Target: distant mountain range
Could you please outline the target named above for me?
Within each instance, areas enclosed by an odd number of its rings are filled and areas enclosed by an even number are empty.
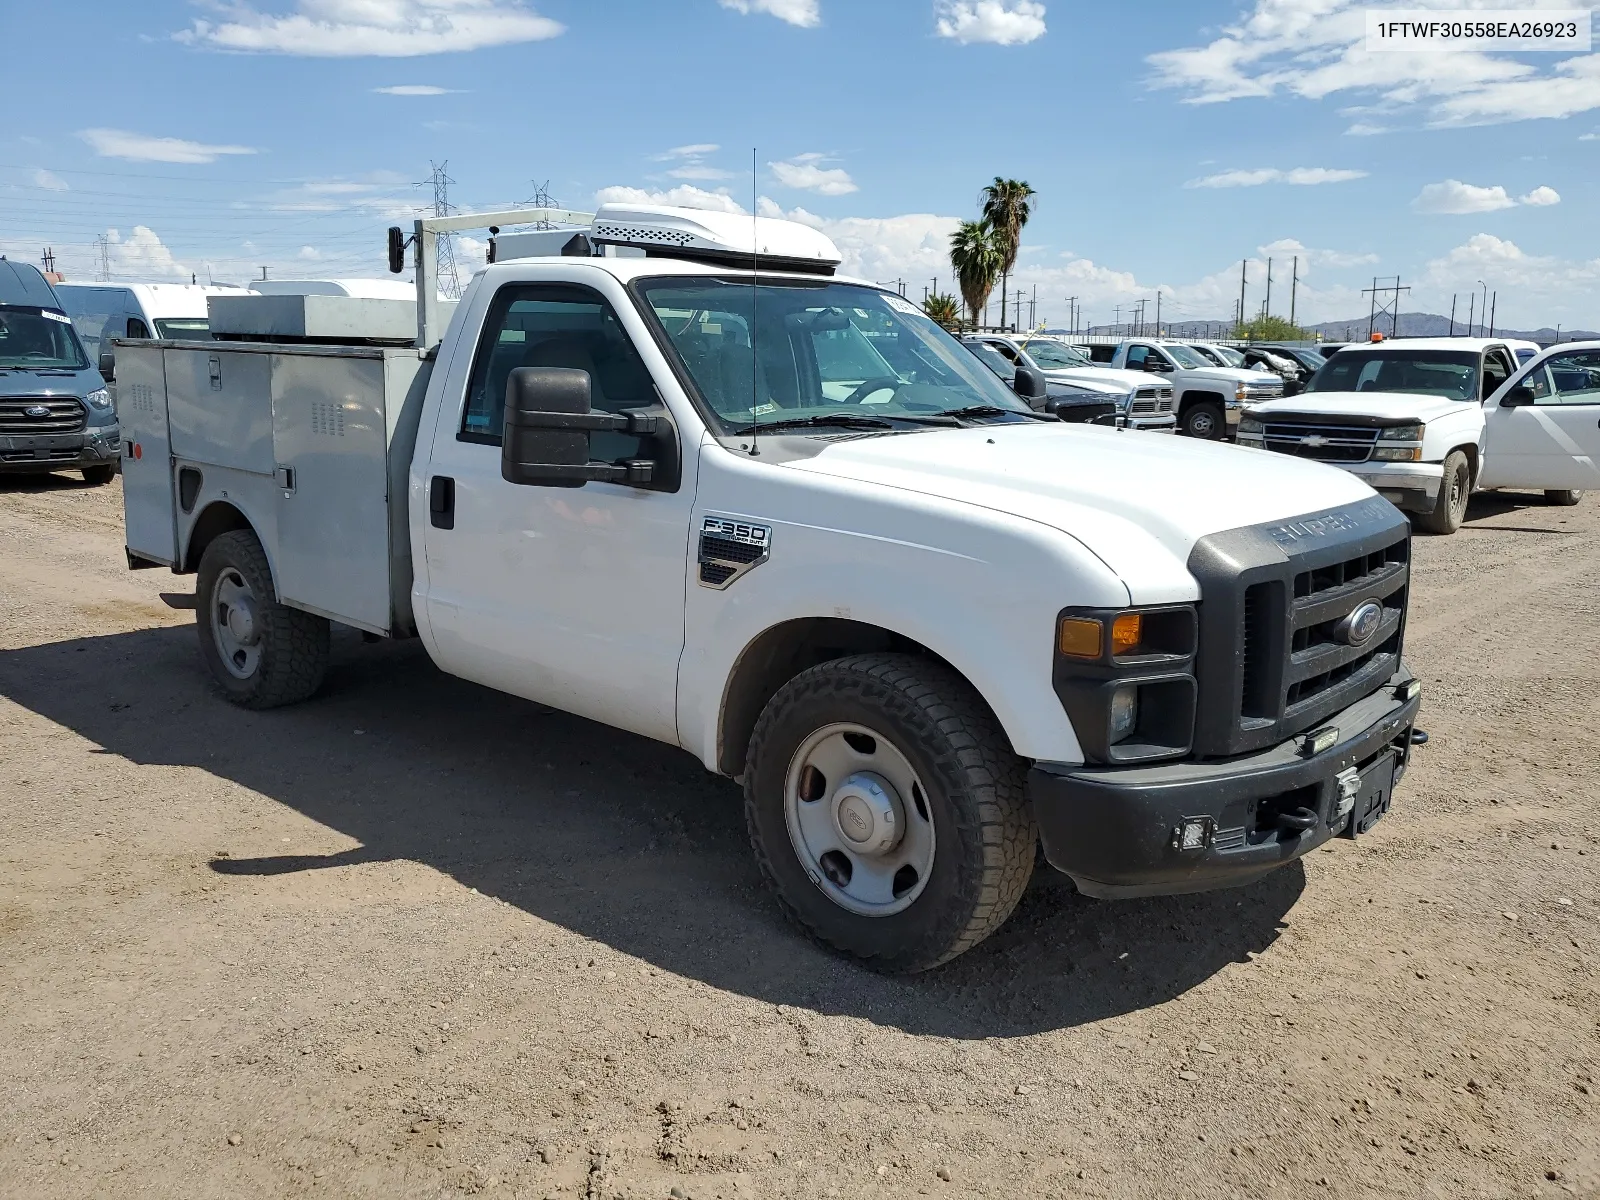
[[[1452,334],[1452,323],[1448,316],[1429,313],[1414,312],[1399,314],[1398,330],[1401,337],[1442,337]],[[1369,317],[1362,317],[1344,321],[1332,321],[1304,327],[1324,340],[1344,342],[1365,340],[1368,334]],[[1166,337],[1200,340],[1227,336],[1231,329],[1230,322],[1189,321],[1162,325]],[[1495,335],[1547,344],[1556,341],[1558,330],[1548,326],[1533,330],[1517,330],[1496,326]],[[1120,326],[1102,326],[1087,331],[1096,336],[1136,336],[1134,326],[1125,324]],[[1600,331],[1562,328],[1559,332],[1560,340],[1600,340]],[[1454,334],[1464,336],[1468,333],[1464,319],[1458,318],[1454,324]],[[1153,336],[1153,326],[1148,323],[1137,335]],[[1378,328],[1387,335],[1390,324],[1386,319]],[[1486,332],[1474,327],[1473,333],[1486,337]]]

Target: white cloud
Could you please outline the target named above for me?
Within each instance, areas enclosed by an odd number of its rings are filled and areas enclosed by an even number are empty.
[[[1251,187],[1273,184],[1311,186],[1349,181],[1366,177],[1368,173],[1361,170],[1318,168],[1297,168],[1286,170],[1275,168],[1235,169],[1192,180],[1183,185],[1187,188],[1218,188]]]
[[[1379,262],[1379,255],[1368,252],[1349,252],[1307,247],[1296,239],[1286,238],[1259,247],[1258,252],[1263,258],[1269,257],[1286,260],[1298,257],[1301,261],[1302,280],[1310,269],[1316,266],[1336,268],[1370,265]]]
[[[196,20],[190,28],[173,35],[181,43],[228,51],[290,54],[309,57],[402,57],[464,51],[556,38],[566,27],[531,10],[522,0],[297,0],[296,11],[285,14],[263,13],[243,2],[221,8],[227,18],[220,21]]]
[[[1249,11],[1205,44],[1158,52],[1146,59],[1155,70],[1154,85],[1183,89],[1190,103],[1212,103],[1284,93],[1315,101],[1340,93],[1376,97],[1384,112],[1397,113],[1420,108],[1428,124],[1463,125],[1570,116],[1600,107],[1600,53],[1566,58],[1535,54],[1537,65],[1505,55],[1470,52],[1443,54],[1368,53],[1365,48],[1365,12],[1375,6],[1367,0],[1254,0]],[[1406,8],[1460,9],[1460,0],[1402,0]],[[1493,0],[1496,8],[1535,10],[1547,6],[1543,0]],[[1350,132],[1377,132],[1375,122],[1361,121]]]
[[[105,232],[110,246],[109,255],[114,276],[120,278],[147,278],[165,276],[189,277],[190,269],[176,261],[170,250],[153,230],[143,225],[136,225],[127,239],[123,239],[118,229],[112,228]]]
[[[673,168],[666,173],[669,177],[682,180],[704,182],[726,180],[734,177],[735,173],[701,162],[695,161]]]
[[[1046,6],[1036,0],[937,0],[935,6],[937,35],[965,44],[988,43],[1006,46],[1030,43],[1046,33]]]
[[[650,190],[627,186],[613,186],[602,188],[595,193],[595,204],[600,205],[611,203],[668,205],[733,213],[748,212],[725,190],[709,191],[687,184],[664,190]]]
[[[1600,296],[1600,259],[1576,260],[1526,254],[1513,242],[1481,232],[1425,266],[1421,283],[1441,295],[1477,289],[1479,280],[1486,280],[1491,291],[1507,291],[1511,303],[1497,314],[1501,327],[1522,327],[1535,322],[1550,325],[1559,320],[1571,326],[1575,321],[1591,322]]]
[[[115,129],[96,128],[80,131],[78,136],[90,145],[99,156],[138,162],[155,162],[189,164],[213,163],[219,156],[258,154],[257,149],[236,145],[211,145],[177,138],[149,136]]]
[[[787,187],[814,192],[823,196],[841,196],[859,191],[858,187],[843,168],[827,168],[817,165],[824,160],[824,156],[816,153],[799,154],[789,161],[769,162],[769,166],[780,183]]]
[[[684,158],[700,158],[715,153],[721,148],[718,144],[710,143],[699,143],[675,147],[655,157],[655,161],[667,161]]]
[[[69,184],[54,173],[46,169],[36,168],[31,171],[30,176],[33,186],[56,192],[71,190]]]
[[[419,85],[413,84],[382,87],[372,89],[373,93],[398,96],[411,96],[426,97],[460,93],[460,89],[453,89],[432,85]]]
[[[1417,213],[1432,215],[1455,215],[1478,214],[1502,210],[1522,205],[1543,207],[1559,204],[1561,197],[1554,189],[1542,185],[1519,198],[1513,198],[1502,185],[1479,186],[1452,179],[1425,185],[1411,204]]]
[[[308,245],[304,245],[299,251],[297,257],[302,260],[311,261],[316,261],[322,258],[321,252],[315,247]]]
[[[821,20],[818,0],[718,0],[723,7],[744,14],[761,13],[768,14],[797,27],[808,28],[819,26]]]

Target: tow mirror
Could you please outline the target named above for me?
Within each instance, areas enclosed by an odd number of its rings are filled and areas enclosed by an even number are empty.
[[[1529,406],[1536,403],[1537,397],[1532,387],[1524,383],[1511,389],[1501,403],[1501,407],[1516,407]]]
[[[656,435],[660,418],[648,412],[600,413],[591,412],[590,375],[585,371],[571,368],[523,367],[511,371],[507,384],[502,447],[502,478],[516,485],[576,488],[590,482],[612,482],[644,487],[655,481],[655,461],[631,458],[615,464],[590,461],[591,433],[605,431],[645,436]]]
[[[98,370],[104,380],[111,383],[115,377],[115,354],[114,350],[107,349],[100,352],[98,360]]]
[[[1165,372],[1170,369],[1165,362],[1157,357],[1152,356],[1145,359],[1144,368],[1146,372]]]
[[[391,273],[398,274],[402,273],[405,267],[405,257],[406,239],[400,226],[390,226],[387,232],[387,244],[388,268]]]
[[[1013,389],[1020,398],[1030,401],[1043,401],[1047,394],[1046,380],[1041,372],[1025,366],[1017,366],[1012,384]]]

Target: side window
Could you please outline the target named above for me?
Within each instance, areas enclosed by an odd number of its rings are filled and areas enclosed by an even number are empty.
[[[1143,370],[1150,351],[1148,347],[1141,345],[1134,345],[1129,348],[1126,360],[1128,369],[1135,370]]]
[[[1510,377],[1511,369],[1503,351],[1495,349],[1486,353],[1484,361],[1482,396],[1486,398],[1492,395]]]
[[[1580,350],[1557,355],[1547,361],[1556,402],[1564,404],[1600,405],[1600,350]]]
[[[459,440],[495,445],[501,444],[507,382],[513,370],[520,367],[558,367],[585,370],[590,376],[592,409],[613,412],[650,406],[657,398],[649,373],[609,304],[594,290],[574,285],[507,285],[496,294],[489,311],[470,376]],[[597,431],[590,440],[595,460],[610,461],[640,455],[641,438],[631,435]]]
[[[150,335],[148,327],[140,318],[130,316],[127,320],[127,330],[125,336],[130,339],[148,339]]]
[[[1007,344],[1002,342],[993,342],[989,344],[994,346],[997,351],[1009,361],[1015,363],[1018,359],[1018,355],[1014,348]]]
[[[1537,404],[1548,404],[1557,402],[1550,379],[1548,369],[1544,364],[1523,376],[1519,386],[1530,388]]]

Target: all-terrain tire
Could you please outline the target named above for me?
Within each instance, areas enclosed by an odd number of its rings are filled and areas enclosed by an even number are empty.
[[[1554,490],[1546,490],[1544,494],[1547,502],[1552,505],[1559,506],[1575,506],[1580,502],[1584,494],[1582,490],[1570,489],[1556,489]]]
[[[90,486],[102,486],[110,484],[116,477],[117,467],[113,464],[84,467],[80,470],[86,484]]]
[[[874,652],[835,660],[805,671],[786,684],[767,705],[751,738],[745,774],[745,811],[750,838],[760,870],[788,916],[812,939],[884,973],[912,973],[941,965],[977,945],[1008,919],[1027,887],[1034,865],[1037,829],[1026,794],[1026,768],[985,703],[965,680],[948,667],[910,655]],[[908,908],[889,916],[860,916],[839,905],[806,873],[786,823],[786,788],[790,765],[803,742],[818,730],[843,721],[879,730],[911,764],[923,784],[938,846],[926,885]]]
[[[1415,524],[1425,532],[1442,535],[1452,534],[1458,530],[1465,515],[1472,488],[1471,466],[1465,454],[1457,449],[1447,456],[1443,465],[1443,476],[1437,500],[1433,509],[1415,514]]]
[[[1214,401],[1204,401],[1195,404],[1183,412],[1179,426],[1179,432],[1190,437],[1205,440],[1221,440],[1227,436],[1226,418],[1222,406]]]
[[[330,624],[326,619],[278,603],[267,559],[255,534],[241,530],[221,534],[207,546],[199,566],[196,593],[197,628],[202,656],[216,681],[229,700],[245,709],[262,710],[300,702],[312,696],[322,684],[329,658]],[[243,679],[226,667],[214,620],[218,604],[216,594],[219,580],[230,570],[240,575],[255,599],[255,625],[259,633],[259,650],[253,670]]]

